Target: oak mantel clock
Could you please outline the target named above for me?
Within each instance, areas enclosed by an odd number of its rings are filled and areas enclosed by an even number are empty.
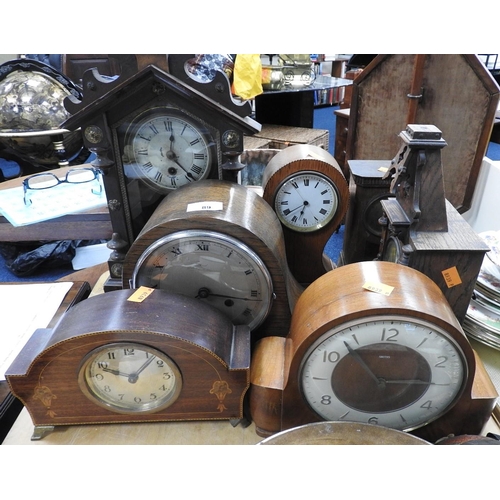
[[[282,229],[274,211],[259,195],[243,186],[230,182],[209,179],[182,187],[161,202],[125,256],[123,267],[123,288],[145,286],[182,294],[211,305],[230,318],[233,323],[246,325],[251,329],[253,341],[267,335],[285,336],[288,332],[293,307],[302,289],[288,270]]]
[[[117,290],[89,298],[70,309],[53,329],[37,329],[5,374],[12,392],[27,408],[35,426],[34,439],[38,439],[57,426],[92,424],[157,422],[201,420],[228,420],[234,425],[244,420],[244,398],[249,386],[250,352],[250,331],[246,325],[236,326],[215,309],[197,300],[160,290]]]
[[[275,211],[283,227],[288,262],[291,272],[300,283],[306,286],[326,272],[323,257],[325,245],[333,233],[341,224],[348,206],[349,194],[347,182],[335,158],[320,147],[311,145],[296,145],[286,148],[272,158],[264,170],[262,179],[263,197]]]
[[[327,421],[348,421],[378,425],[408,432],[432,442],[451,434],[479,434],[491,415],[498,395],[481,362],[474,352],[443,294],[433,281],[418,271],[389,262],[369,261],[346,265],[335,269],[315,280],[301,295],[294,310],[289,334],[286,338],[268,337],[259,341],[252,353],[250,401],[250,413],[260,435],[267,435],[314,422]]]
[[[378,258],[409,266],[422,272],[433,280],[440,288],[446,297],[459,321],[462,322],[465,317],[484,256],[489,248],[450,203],[445,199],[441,150],[447,145],[440,130],[433,125],[420,125],[410,124],[400,134],[402,145],[385,176],[391,180],[390,191],[393,196],[380,202],[382,206],[382,216],[380,220],[382,234]]]
[[[251,135],[260,130],[260,125],[248,116],[241,116],[251,109],[231,100],[229,79],[222,72],[216,82],[202,84],[192,82],[196,87],[188,85],[189,78],[182,80],[152,65],[137,72],[131,71],[129,65],[124,65],[124,72],[115,79],[104,78],[95,70],[86,71],[83,78],[83,100],[66,99],[65,106],[73,114],[63,125],[70,130],[81,128],[86,147],[98,156],[93,164],[102,170],[114,236],[112,246],[120,255],[124,254],[162,199],[183,185],[210,178],[219,179],[233,179],[235,169],[242,167],[236,160],[243,149],[243,134]],[[121,280],[121,266],[119,257],[110,261],[111,280]],[[228,95],[226,99],[215,100],[207,95],[214,93]],[[208,92],[202,91],[204,84]]]

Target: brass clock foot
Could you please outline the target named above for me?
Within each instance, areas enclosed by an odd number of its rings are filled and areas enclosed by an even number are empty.
[[[32,437],[31,435],[31,440],[34,441],[40,440],[47,435],[54,431],[55,427],[56,426],[48,425],[39,425],[34,427],[34,431]]]

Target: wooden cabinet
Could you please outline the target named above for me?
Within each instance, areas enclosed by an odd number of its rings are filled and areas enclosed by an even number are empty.
[[[336,117],[335,134],[335,139],[334,156],[341,168],[347,181],[349,181],[349,170],[346,157],[346,146],[348,133],[349,109],[339,109],[334,111]]]

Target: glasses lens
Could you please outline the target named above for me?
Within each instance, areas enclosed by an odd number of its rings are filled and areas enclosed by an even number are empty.
[[[96,177],[96,173],[93,169],[87,168],[82,168],[80,169],[69,170],[66,176],[66,181],[69,183],[83,183],[93,181]]]
[[[37,174],[28,178],[27,187],[30,189],[43,189],[52,187],[58,185],[59,181],[55,175],[48,173],[44,174]]]

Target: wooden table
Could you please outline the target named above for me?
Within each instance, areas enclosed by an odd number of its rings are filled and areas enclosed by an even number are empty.
[[[42,222],[25,226],[14,227],[8,220],[0,215],[0,242],[13,242],[59,240],[107,240],[111,238],[112,228],[108,208],[104,206],[84,212],[72,214]],[[24,176],[0,183],[0,190],[8,189],[22,186]],[[69,168],[79,168],[74,166],[56,169],[48,171],[62,178]]]

